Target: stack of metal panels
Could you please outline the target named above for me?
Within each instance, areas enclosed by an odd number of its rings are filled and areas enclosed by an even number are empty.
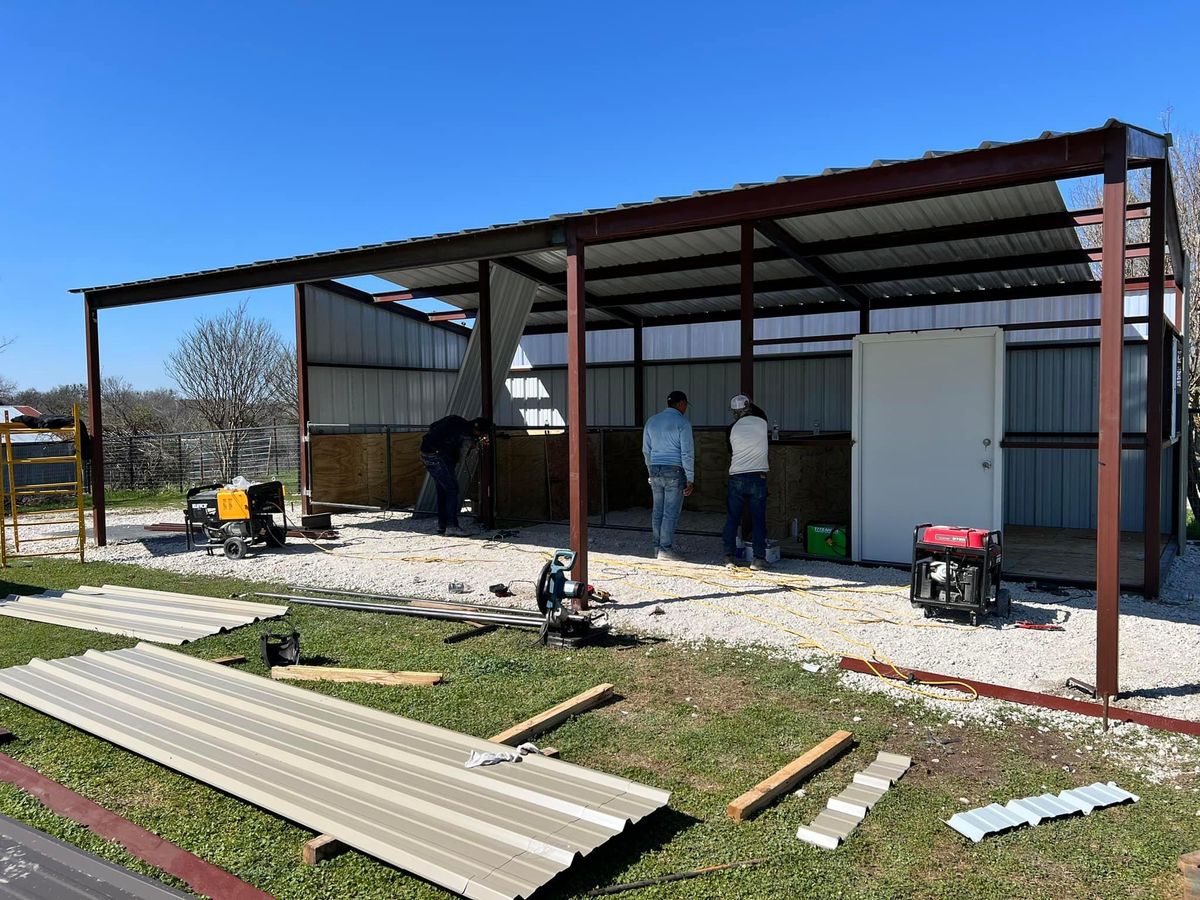
[[[868,767],[854,775],[852,783],[839,794],[828,801],[826,809],[822,810],[810,825],[799,827],[797,834],[798,839],[825,849],[835,849],[865,817],[867,813],[886,793],[890,786],[904,774],[912,764],[909,757],[881,751]]]
[[[135,648],[73,657],[0,670],[0,693],[84,730],[470,898],[497,900],[525,897],[624,829],[667,803],[668,792],[538,755],[489,767],[464,768],[472,752],[511,751],[507,747],[407,719],[142,643]]]
[[[188,895],[82,850],[4,816],[0,816],[0,897],[20,900],[38,898],[60,900],[184,900]]]
[[[123,635],[176,645],[259,621],[284,615],[289,611],[286,606],[110,585],[99,588],[86,586],[68,592],[48,592],[35,596],[10,595],[0,602],[0,615],[92,631]]]
[[[997,803],[955,814],[945,823],[974,842],[978,842],[990,834],[1024,826],[1036,826],[1045,820],[1080,814],[1089,815],[1094,809],[1117,804],[1138,802],[1139,797],[1109,782],[1100,783],[1060,792],[1057,796],[1049,793],[1038,796],[1013,800],[1003,806]]]

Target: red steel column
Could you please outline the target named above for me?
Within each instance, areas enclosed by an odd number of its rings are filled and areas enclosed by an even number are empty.
[[[478,264],[478,286],[479,302],[475,325],[479,332],[480,357],[481,415],[492,421],[494,414],[494,399],[492,333],[492,317],[490,293],[490,261],[481,259]],[[480,482],[480,520],[488,528],[493,527],[495,506],[494,485],[494,473],[495,447],[490,441],[481,455]]]
[[[633,358],[634,426],[640,427],[645,423],[644,392],[644,331],[643,326],[640,322],[633,327]]]
[[[753,258],[755,231],[753,223],[743,223],[741,227],[740,266],[741,289],[740,294],[740,321],[741,325],[740,358],[740,378],[741,392],[753,398],[754,382],[754,283]]]
[[[1161,159],[1151,163],[1148,274],[1148,340],[1147,351],[1144,531],[1144,594],[1148,599],[1157,597],[1160,589],[1161,529],[1161,476],[1163,413],[1165,327],[1164,322],[1165,236],[1165,165]]]
[[[870,319],[870,304],[868,299],[859,310],[859,334],[869,334],[871,330]]]
[[[86,366],[88,389],[88,423],[91,436],[91,487],[93,514],[93,535],[97,547],[106,546],[106,521],[102,405],[101,378],[98,336],[98,310],[94,307],[90,298],[84,294]]]
[[[1096,689],[1106,702],[1118,693],[1118,644],[1120,581],[1119,563],[1122,417],[1122,375],[1127,156],[1125,129],[1111,129],[1106,136],[1103,199],[1102,276],[1100,317],[1098,474],[1096,567],[1097,605]]]
[[[572,579],[586,583],[588,571],[588,442],[586,417],[586,311],[584,246],[571,226],[567,232],[566,287],[567,298],[568,416],[570,539],[571,548],[576,552],[576,559]],[[586,598],[579,606],[586,608]]]
[[[308,364],[306,318],[305,285],[297,283],[294,287],[295,302],[298,414],[300,439],[299,456],[299,483],[301,498],[301,511],[304,516],[311,512],[311,488],[309,466],[309,438],[307,429],[310,413],[307,371]]]

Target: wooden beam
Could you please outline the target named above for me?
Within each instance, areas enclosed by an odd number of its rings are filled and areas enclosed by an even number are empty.
[[[357,669],[314,666],[293,665],[271,667],[271,678],[277,680],[324,681],[354,683],[368,683],[393,686],[404,685],[431,686],[442,681],[442,673]]]
[[[337,839],[330,835],[322,834],[308,841],[303,845],[302,852],[303,864],[311,866],[316,865],[322,861],[345,852],[350,848]]]
[[[589,709],[612,697],[615,685],[607,683],[603,683],[581,693],[490,738],[493,742],[515,746],[530,740],[562,723],[572,716]]]
[[[854,741],[852,732],[839,730],[729,804],[727,810],[728,817],[736,822],[745,821],[782,794],[790,790],[802,780],[850,748]]]

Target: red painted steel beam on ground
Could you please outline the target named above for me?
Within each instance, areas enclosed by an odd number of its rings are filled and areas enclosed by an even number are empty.
[[[310,417],[310,406],[308,384],[308,362],[306,304],[306,285],[297,283],[294,287],[297,367],[298,413],[300,429],[299,466],[299,483],[302,514],[306,515],[311,512],[311,488],[307,444],[308,440],[307,427]]]
[[[91,454],[90,481],[93,510],[93,536],[97,547],[106,546],[106,514],[101,374],[98,329],[98,310],[86,294],[84,299],[85,321],[85,346],[88,395],[88,424],[91,435]]]
[[[570,521],[570,543],[577,556],[571,578],[587,584],[588,562],[588,471],[586,397],[586,291],[584,246],[572,228],[567,233],[566,281],[567,301],[567,353],[569,499]],[[579,608],[587,608],[586,596],[578,602]]]
[[[744,223],[740,229],[740,280],[739,284],[740,306],[740,389],[743,394],[753,397],[754,385],[754,321],[755,317],[754,300],[755,291],[754,276],[754,259],[753,252],[755,228],[751,223]]]
[[[1119,604],[1120,600],[1120,518],[1124,289],[1124,258],[1126,215],[1127,149],[1126,138],[1122,131],[1105,131],[1102,244],[1107,263],[1102,267],[1099,366],[1099,413],[1096,562],[1097,602],[1096,687],[1099,696],[1110,698],[1118,693]]]
[[[988,683],[960,677],[929,672],[898,666],[899,674],[887,664],[875,661],[874,666],[884,678],[906,682],[910,677],[921,683],[953,681],[959,684],[943,684],[938,687],[969,693],[973,690],[980,696],[1049,709],[1064,711],[1097,718],[1104,718],[1104,706],[1100,704]],[[1200,722],[1178,719],[1109,705],[1108,718],[1115,721],[1126,721],[1176,733],[1200,736]],[[872,675],[876,674],[862,659],[843,656],[839,664],[842,669]]]
[[[0,753],[0,780],[13,785],[30,794],[55,813],[81,825],[102,838],[119,843],[134,857],[184,881],[199,895],[227,900],[274,900],[271,895],[103,807],[8,756]]]
[[[475,327],[478,331],[480,350],[481,415],[491,421],[494,417],[494,385],[492,339],[492,317],[490,287],[490,262],[483,260],[478,263],[478,284],[479,306]],[[494,493],[494,469],[495,448],[490,440],[481,455],[480,480],[480,519],[487,529],[494,525],[495,498]]]
[[[1164,388],[1164,346],[1166,338],[1163,313],[1164,305],[1166,192],[1165,161],[1159,160],[1150,165],[1150,192],[1151,214],[1149,227],[1147,366],[1146,397],[1146,446],[1145,453],[1143,581],[1145,596],[1149,599],[1157,598],[1160,592],[1161,572],[1161,497]]]

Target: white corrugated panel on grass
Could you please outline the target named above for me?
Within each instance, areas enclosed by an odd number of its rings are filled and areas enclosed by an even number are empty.
[[[289,612],[286,606],[110,585],[99,588],[84,586],[72,591],[48,592],[34,596],[10,595],[0,602],[0,615],[85,630],[129,636],[162,643],[180,644],[265,619],[276,618]]]
[[[668,803],[669,793],[558,760],[533,756],[516,763],[469,769],[463,768],[472,751],[512,750],[500,745],[252,675],[143,643],[134,648],[79,656],[0,670],[0,694],[199,780],[469,898],[497,900],[525,897],[627,827]]]

